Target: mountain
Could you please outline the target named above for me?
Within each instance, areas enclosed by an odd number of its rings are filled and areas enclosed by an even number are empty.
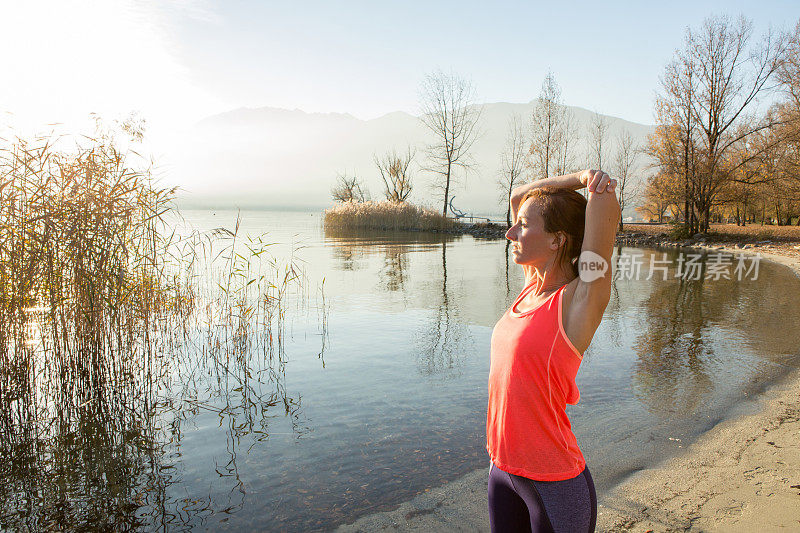
[[[343,172],[360,177],[376,200],[382,197],[383,185],[372,157],[395,147],[399,152],[409,146],[416,147],[414,189],[409,200],[440,209],[441,203],[430,186],[435,176],[422,170],[425,163],[425,145],[433,141],[432,135],[414,115],[398,111],[370,120],[361,120],[346,113],[307,113],[303,111],[264,107],[254,109],[242,108],[208,117],[197,123],[177,146],[172,175],[183,190],[183,204],[210,207],[240,206],[244,208],[307,207],[320,209],[331,204],[330,191],[338,174]],[[457,183],[451,190],[458,208],[469,213],[498,216],[506,210],[498,199],[500,194],[496,182],[510,117],[517,114],[527,125],[537,101],[525,104],[491,103],[482,105],[479,137],[470,151],[476,165],[467,175],[459,174]],[[610,161],[616,149],[616,136],[626,128],[638,144],[643,145],[654,127],[607,116],[608,124],[606,160]],[[594,113],[583,108],[569,107],[577,122],[576,165],[586,166],[588,148],[586,141]],[[647,172],[644,156],[639,156],[639,168],[633,178],[642,181]],[[633,205],[625,210],[624,216],[633,215]]]

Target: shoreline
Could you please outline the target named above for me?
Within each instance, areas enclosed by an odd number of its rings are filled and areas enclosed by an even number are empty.
[[[680,454],[630,475],[599,499],[597,531],[632,531],[641,533],[659,531],[766,531],[800,528],[800,369],[795,369],[767,384],[756,400],[756,412],[726,418],[701,435]],[[400,505],[394,510],[367,515],[336,530],[341,532],[394,531],[489,531],[486,489],[488,466],[441,486],[433,488]],[[800,254],[795,247],[763,247],[758,244],[729,246],[714,243],[652,242],[658,239],[645,235],[641,245],[689,247],[709,251],[760,253],[762,258],[787,266],[800,278]],[[629,237],[623,244],[633,244]]]
[[[598,531],[770,531],[800,528],[800,369],[795,369],[768,385],[759,396],[756,412],[721,421],[702,435],[681,454],[632,475],[614,488],[598,507]],[[787,266],[800,278],[800,256],[787,254],[720,246],[699,246],[726,252],[758,252],[765,259]]]

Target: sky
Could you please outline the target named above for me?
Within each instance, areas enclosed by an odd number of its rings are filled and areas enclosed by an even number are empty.
[[[704,17],[714,14],[744,15],[753,21],[756,37],[768,28],[792,29],[800,18],[800,4],[797,0],[636,2],[571,0],[556,2],[387,1],[289,2],[229,0],[25,0],[0,0],[0,47],[4,52],[0,77],[0,120],[19,128],[43,128],[50,123],[78,124],[93,112],[112,120],[136,111],[157,135],[170,136],[210,115],[235,108],[268,106],[316,112],[345,112],[366,120],[397,110],[419,114],[419,87],[425,75],[437,69],[454,72],[473,81],[478,102],[528,102],[537,96],[546,73],[551,70],[561,87],[564,103],[646,124],[653,123],[653,103],[662,70],[681,43],[687,26],[698,27]]]

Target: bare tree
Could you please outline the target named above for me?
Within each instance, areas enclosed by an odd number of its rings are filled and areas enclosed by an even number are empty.
[[[799,20],[788,40],[786,53],[779,70],[778,77],[784,87],[790,98],[790,105],[796,109],[800,109],[800,22]]]
[[[553,170],[553,174],[558,175],[568,174],[576,170],[575,166],[574,145],[579,136],[577,122],[572,111],[565,107],[563,107],[562,125],[560,139],[556,146],[556,166]]]
[[[374,156],[374,161],[380,173],[385,186],[384,194],[387,199],[396,202],[404,202],[412,190],[412,176],[409,167],[415,156],[415,152],[410,146],[404,155],[398,155],[395,150],[388,152],[382,157]]]
[[[618,183],[617,189],[618,193],[620,208],[624,209],[626,205],[630,203],[637,193],[636,188],[632,179],[632,175],[635,169],[636,160],[641,149],[635,145],[633,138],[628,130],[624,129],[619,135],[617,139],[617,150],[614,157],[612,168],[612,172],[616,175]],[[622,231],[622,217],[620,217],[619,230]]]
[[[669,62],[661,79],[661,84],[665,94],[656,97],[656,114],[659,122],[670,134],[672,145],[668,151],[662,151],[661,156],[669,155],[670,160],[667,164],[670,168],[669,172],[677,176],[681,171],[683,187],[683,206],[684,222],[691,234],[696,233],[698,228],[696,213],[693,201],[696,184],[698,132],[698,124],[693,115],[692,108],[697,91],[697,77],[695,73],[697,66],[691,57],[681,57]],[[662,156],[662,167],[665,162]]]
[[[524,133],[521,121],[516,115],[512,115],[509,120],[508,127],[508,133],[504,149],[501,155],[501,173],[498,179],[498,184],[501,190],[501,200],[507,207],[506,220],[509,227],[511,226],[511,195],[514,188],[519,184],[525,165],[526,146],[525,145]]]
[[[443,216],[447,214],[449,196],[455,170],[460,167],[463,171],[471,167],[471,162],[468,153],[478,134],[477,126],[482,110],[474,105],[474,88],[470,82],[454,74],[448,74],[438,71],[427,76],[422,84],[421,97],[422,114],[420,118],[424,125],[432,131],[436,140],[427,150],[429,165],[425,169],[441,177],[435,187],[441,189],[443,194]]]
[[[697,177],[693,200],[701,218],[699,230],[708,232],[710,210],[724,183],[724,172],[721,167],[726,151],[738,141],[760,130],[775,126],[769,121],[758,121],[749,125],[744,112],[757,104],[759,97],[775,88],[773,82],[786,53],[787,41],[783,35],[775,36],[769,29],[755,46],[750,46],[752,23],[742,16],[734,23],[727,16],[706,18],[698,31],[687,30],[684,48],[677,53],[677,61],[695,66],[696,89],[691,104],[691,114],[699,129],[702,142],[702,168]]]
[[[561,91],[552,72],[549,72],[543,82],[539,98],[532,115],[531,122],[531,142],[529,150],[530,164],[532,179],[547,178],[559,163],[559,150],[564,132],[565,109],[561,102]]]
[[[607,140],[609,123],[606,117],[596,112],[593,116],[592,121],[589,127],[590,157],[589,166],[602,171],[605,161],[604,156],[607,150]]]
[[[337,177],[336,183],[331,190],[331,195],[335,201],[344,202],[354,201],[355,202],[365,202],[368,198],[368,192],[362,185],[359,179],[355,176],[350,177],[345,173],[340,173]]]

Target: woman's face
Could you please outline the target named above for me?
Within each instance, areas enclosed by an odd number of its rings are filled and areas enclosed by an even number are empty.
[[[512,253],[514,262],[521,265],[527,265],[545,267],[553,260],[558,249],[559,241],[559,235],[552,233],[544,232],[544,222],[540,209],[532,200],[528,198],[519,209],[516,223],[510,227],[506,234],[506,238],[512,241],[513,247]]]

